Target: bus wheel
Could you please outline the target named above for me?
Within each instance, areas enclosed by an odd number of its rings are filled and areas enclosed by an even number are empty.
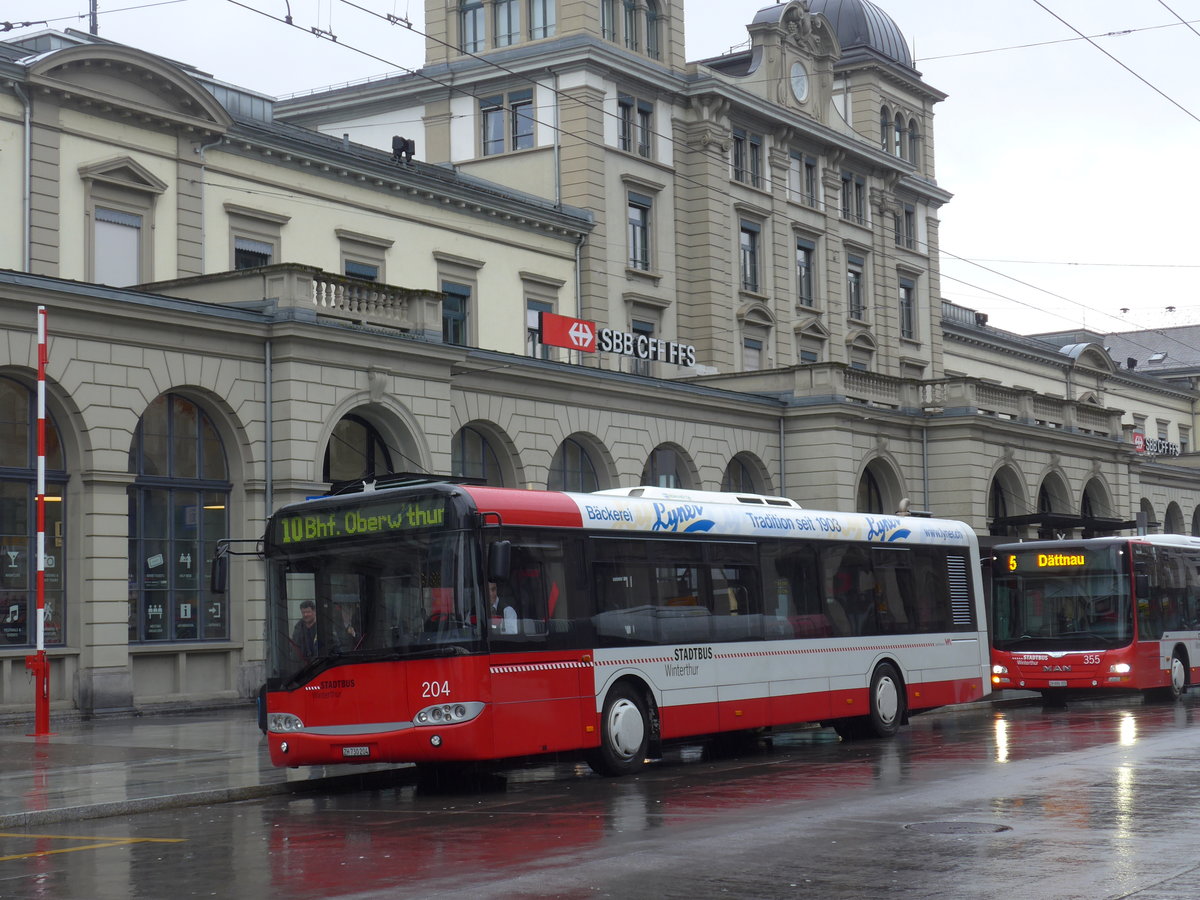
[[[866,730],[869,735],[883,738],[895,736],[904,718],[905,705],[904,687],[897,671],[890,663],[881,663],[872,674],[870,689],[870,711]]]
[[[621,682],[609,692],[604,705],[601,720],[600,746],[589,754],[588,763],[599,775],[616,776],[630,774],[639,770],[644,764],[647,750],[649,729],[644,700],[632,686]]]

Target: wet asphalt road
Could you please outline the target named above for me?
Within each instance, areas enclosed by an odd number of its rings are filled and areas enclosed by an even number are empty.
[[[1200,889],[1200,692],[1174,705],[1146,705],[1138,698],[1077,703],[1064,710],[1043,710],[1039,705],[978,707],[917,717],[894,741],[840,743],[830,730],[809,729],[776,735],[770,748],[711,754],[696,744],[680,747],[638,777],[603,780],[575,761],[519,765],[461,791],[419,789],[404,772],[371,790],[277,798],[6,833],[0,840],[0,898],[97,898],[563,897],[664,898],[759,897],[852,898],[1126,898],[1196,900]]]

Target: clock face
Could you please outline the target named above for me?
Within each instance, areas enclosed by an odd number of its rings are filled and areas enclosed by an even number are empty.
[[[790,74],[790,84],[792,92],[797,100],[803,102],[807,97],[809,89],[808,74],[802,63],[798,62],[794,62],[791,67]]]

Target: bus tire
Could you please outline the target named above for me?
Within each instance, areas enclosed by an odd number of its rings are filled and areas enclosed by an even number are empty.
[[[896,734],[904,720],[905,708],[905,688],[897,670],[891,663],[883,662],[878,665],[872,674],[870,686],[870,713],[865,723],[867,735],[882,738],[892,737]]]
[[[1181,655],[1180,651],[1176,650],[1172,657],[1169,672],[1170,683],[1165,687],[1153,689],[1146,692],[1147,699],[1163,702],[1175,702],[1181,697],[1186,687],[1188,672],[1187,667]]]
[[[632,685],[622,682],[613,687],[606,697],[600,723],[600,746],[589,753],[588,762],[593,770],[602,776],[618,776],[631,774],[641,769],[645,763],[650,733],[649,720],[644,699]]]

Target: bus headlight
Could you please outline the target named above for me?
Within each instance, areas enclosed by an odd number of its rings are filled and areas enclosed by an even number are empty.
[[[993,675],[1000,675],[1007,674],[1008,670],[1006,666],[1000,665],[993,665],[992,670]]]
[[[474,719],[483,711],[484,704],[480,702],[471,701],[465,702],[439,704],[423,708],[417,712],[412,719],[417,726],[456,724]]]
[[[298,716],[290,713],[269,713],[267,717],[267,725],[268,731],[278,733],[287,733],[296,732],[304,729],[304,724]]]
[[[1117,663],[1109,666],[1109,672],[1116,674],[1128,674],[1131,670],[1130,664],[1126,663]]]

